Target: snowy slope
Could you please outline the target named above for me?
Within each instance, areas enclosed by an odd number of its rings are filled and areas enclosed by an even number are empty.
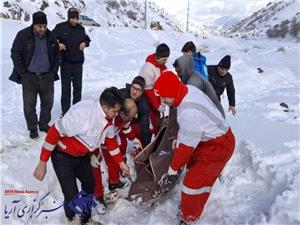
[[[250,16],[242,20],[238,23],[229,28],[226,32],[229,36],[237,36],[247,38],[267,37],[272,38],[283,38],[287,36],[299,39],[300,37],[300,4],[299,0],[287,0],[281,1],[271,2],[261,9],[255,12]]]
[[[165,1],[157,0],[151,0],[156,2],[156,3],[178,19],[185,25],[186,25],[188,3],[189,1],[189,30],[195,32],[202,33],[206,36],[206,33],[214,33],[219,35],[223,33],[227,29],[231,26],[238,22],[243,18],[250,16],[254,12],[265,6],[269,2],[273,2],[278,0],[228,0],[224,1],[220,0],[188,0],[190,1],[174,0]]]
[[[84,65],[83,88],[83,99],[98,98],[103,89],[113,85],[121,88],[135,76],[149,53],[153,52],[158,43],[165,42],[171,47],[171,55],[167,65],[171,69],[171,64],[180,54],[181,47],[186,41],[193,40],[206,56],[209,64],[216,64],[224,54],[232,54],[232,67],[230,71],[233,75],[236,91],[238,113],[235,117],[227,113],[227,118],[236,136],[236,148],[233,157],[223,172],[222,181],[217,181],[201,219],[197,224],[232,225],[247,224],[256,225],[260,224],[295,225],[300,224],[299,193],[300,172],[299,146],[300,102],[299,52],[295,43],[270,41],[236,41],[232,39],[211,36],[207,39],[197,38],[191,34],[186,34],[169,31],[155,31],[139,29],[99,27],[86,29],[92,40],[90,47],[86,49],[86,61]],[[39,182],[31,176],[39,158],[39,154],[45,135],[40,133],[40,139],[34,140],[29,139],[22,110],[22,97],[21,86],[7,80],[13,67],[10,57],[10,49],[14,37],[19,30],[28,25],[17,21],[1,19],[2,26],[1,31],[2,42],[1,51],[1,142],[0,162],[1,178],[1,224],[64,224],[64,214],[62,208],[30,218],[28,214],[18,217],[18,211],[8,213],[10,209],[33,205],[36,198],[38,202],[46,193],[51,192],[43,201],[42,209],[53,209],[61,204],[63,200],[59,185],[50,161],[48,165],[48,172],[43,182]],[[163,224],[177,224],[177,216],[181,184],[168,194],[168,198],[153,208],[144,208],[122,199],[103,216],[99,220],[107,225],[140,224],[154,225]],[[60,104],[60,82],[55,83],[55,103],[52,111],[53,123],[61,113]],[[28,190],[39,191],[38,195],[4,195],[5,190]],[[221,100],[226,110],[228,106],[225,95]],[[289,111],[280,106],[281,101],[289,105]],[[264,69],[264,73],[257,73],[257,67]],[[12,203],[13,200],[21,200],[20,204]],[[54,27],[54,23],[50,22],[49,27]],[[105,165],[102,165],[106,177]],[[103,185],[107,185],[106,178]]]
[[[94,19],[98,23],[102,26],[143,28],[145,24],[144,19],[144,5],[138,1],[132,0],[70,0],[67,1],[63,0],[7,0],[3,2],[3,6],[0,11],[0,18],[21,20],[24,21],[31,21],[31,14],[39,10],[43,10],[48,16],[48,20],[54,23],[57,23],[66,19],[68,9],[73,6],[79,9],[80,13]],[[151,21],[160,21],[161,24],[164,30],[173,30],[178,31],[182,30],[180,23],[177,21],[166,12],[154,3],[149,3],[147,10],[147,27],[149,28]]]

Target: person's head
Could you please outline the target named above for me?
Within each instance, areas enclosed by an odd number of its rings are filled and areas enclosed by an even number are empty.
[[[226,55],[226,56],[222,58],[218,65],[218,74],[221,76],[225,76],[228,72],[229,68],[230,70],[231,62],[231,57],[228,55]]]
[[[125,122],[131,121],[135,116],[137,113],[137,107],[133,99],[129,98],[126,98],[124,102],[122,107],[119,113],[119,115],[122,121]]]
[[[159,77],[156,81],[154,85],[154,90],[156,94],[160,96],[161,102],[169,106],[178,106],[187,92],[187,88],[180,80],[176,74],[175,74],[171,71],[164,71]]]
[[[32,21],[33,31],[39,36],[44,36],[46,34],[47,28],[47,17],[45,13],[41,11],[37,11],[39,12],[35,12],[32,17]]]
[[[104,112],[109,120],[118,115],[124,100],[121,96],[117,88],[115,87],[111,87],[105,89],[100,96],[100,99],[99,99],[101,107]]]
[[[134,101],[138,101],[142,95],[145,87],[145,80],[144,78],[140,76],[136,76],[132,81],[130,89],[130,96]]]
[[[75,7],[74,9],[73,7],[69,9],[68,12],[68,19],[69,23],[73,26],[76,26],[78,24],[79,18],[79,12]]]
[[[187,41],[189,42],[186,42],[182,48],[182,53],[196,53],[196,48],[195,44],[191,41]]]
[[[163,43],[159,45],[158,45],[156,49],[155,55],[156,57],[156,61],[161,65],[163,65],[167,63],[168,58],[170,54],[170,50],[168,46],[164,43]]]
[[[183,83],[186,84],[190,78],[195,72],[194,65],[193,57],[192,54],[183,54],[181,57],[177,58],[173,64],[175,70]]]

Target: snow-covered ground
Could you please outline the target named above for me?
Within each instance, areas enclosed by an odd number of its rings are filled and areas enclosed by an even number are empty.
[[[181,47],[186,41],[193,40],[206,56],[209,64],[217,64],[224,55],[229,54],[233,57],[230,71],[233,75],[236,91],[237,115],[226,114],[236,136],[237,142],[235,153],[223,173],[222,180],[216,182],[199,224],[228,225],[253,224],[300,225],[299,175],[300,155],[299,127],[300,121],[300,96],[299,43],[271,41],[242,41],[219,37],[197,38],[191,34],[123,28],[86,28],[92,41],[90,47],[86,49],[86,61],[84,65],[83,88],[83,99],[98,98],[104,87],[115,86],[121,88],[137,74],[147,55],[153,52],[157,44],[163,42],[167,43],[171,49],[171,56],[167,66],[171,69],[173,60],[180,56]],[[39,139],[31,140],[28,136],[23,111],[21,86],[9,81],[8,78],[12,70],[12,63],[10,57],[10,49],[16,33],[27,25],[16,21],[0,20],[2,24],[1,35],[1,136],[1,224],[64,224],[64,213],[62,208],[48,212],[43,210],[57,208],[63,201],[60,187],[50,161],[48,165],[48,173],[42,183],[33,178],[32,173],[38,161],[40,150],[45,136],[42,132]],[[162,224],[177,224],[178,220],[177,216],[181,185],[179,184],[168,194],[168,198],[153,208],[144,208],[122,199],[101,218],[101,222],[108,225],[139,224],[157,225]],[[52,111],[53,123],[61,113],[60,104],[60,82],[55,83],[55,103]],[[31,194],[7,195],[7,190],[30,191],[39,191],[37,195]],[[289,106],[288,112],[279,104],[283,102]],[[226,96],[222,100],[224,107],[228,108]],[[261,68],[264,72],[259,74],[257,68]],[[38,210],[38,202],[43,203]],[[54,24],[49,24],[51,30]]]

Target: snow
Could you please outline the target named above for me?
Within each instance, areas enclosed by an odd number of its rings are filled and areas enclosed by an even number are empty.
[[[299,88],[299,44],[291,42],[262,40],[256,41],[237,40],[228,38],[210,36],[206,39],[198,38],[192,34],[180,33],[169,31],[155,31],[139,29],[99,27],[86,29],[92,41],[90,47],[85,50],[86,57],[83,80],[83,99],[98,98],[103,89],[112,85],[121,88],[137,74],[147,55],[153,52],[158,43],[165,42],[170,46],[171,55],[167,65],[171,70],[173,61],[180,56],[181,45],[190,40],[194,41],[199,49],[204,49],[208,64],[217,64],[224,55],[230,54],[232,58],[231,72],[235,83],[237,111],[236,116],[226,115],[236,137],[236,148],[233,156],[223,172],[221,181],[216,182],[201,218],[196,224],[202,225],[207,224],[224,225],[253,224],[300,225],[299,188],[300,143],[299,138],[300,95]],[[63,198],[59,184],[50,161],[48,165],[48,171],[44,181],[40,182],[33,178],[32,174],[38,161],[45,134],[40,132],[40,137],[36,140],[29,139],[23,114],[21,86],[7,80],[13,68],[10,56],[10,48],[17,32],[29,24],[10,20],[1,20],[1,116],[1,164],[1,224],[64,224],[64,213],[62,208],[49,213],[42,213],[39,217],[26,215],[18,219],[16,213],[9,214],[9,219],[5,219],[5,207],[12,208],[12,200],[21,199],[23,205],[32,206],[34,198],[39,199],[51,192],[42,206],[54,208],[62,204]],[[101,223],[112,225],[129,224],[178,224],[177,214],[180,197],[181,184],[179,184],[158,205],[151,208],[142,207],[121,199],[100,218]],[[52,113],[52,124],[61,114],[60,104],[60,82],[55,82],[55,98]],[[31,190],[40,192],[36,195],[4,195],[5,190]],[[228,107],[227,97],[223,95],[222,102],[226,111]],[[285,108],[279,105],[284,101],[289,107],[289,112],[284,112]],[[104,174],[104,185],[107,185],[105,167],[102,163]],[[49,23],[50,30],[55,26],[54,22]],[[259,74],[256,68],[261,68],[265,71]],[[282,47],[285,51],[277,51]]]

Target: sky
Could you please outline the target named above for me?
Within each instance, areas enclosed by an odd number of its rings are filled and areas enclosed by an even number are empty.
[[[265,6],[271,1],[276,1],[274,0],[214,0],[190,0],[190,18],[194,20],[204,20],[212,16],[234,16],[242,18],[248,16],[253,12]],[[163,1],[159,0],[151,0],[160,6],[164,8],[167,12],[171,14],[176,15],[182,20],[186,20],[186,12],[188,0],[171,0],[173,1],[167,0]]]

